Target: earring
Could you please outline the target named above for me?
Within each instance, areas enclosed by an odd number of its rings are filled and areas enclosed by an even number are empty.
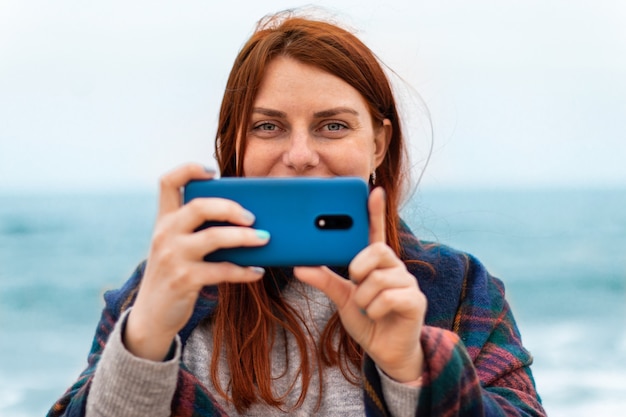
[[[377,184],[376,183],[376,172],[375,170],[371,173],[370,178],[370,183],[373,185]]]

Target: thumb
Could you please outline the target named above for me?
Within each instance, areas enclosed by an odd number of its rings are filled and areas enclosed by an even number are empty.
[[[327,267],[324,266],[320,267],[294,267],[294,276],[299,280],[314,287],[323,292],[336,304],[339,309],[342,309],[348,301],[354,286],[351,282],[332,271]]]

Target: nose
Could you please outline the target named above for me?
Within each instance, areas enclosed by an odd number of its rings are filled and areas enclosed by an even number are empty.
[[[315,140],[308,132],[292,132],[289,139],[287,148],[283,154],[283,163],[289,168],[297,173],[303,173],[315,168],[319,163],[319,155],[316,149]]]

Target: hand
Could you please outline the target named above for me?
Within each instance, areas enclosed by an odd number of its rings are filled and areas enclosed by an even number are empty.
[[[210,263],[202,260],[206,254],[221,248],[265,245],[269,239],[259,237],[251,227],[255,217],[234,201],[217,198],[195,199],[182,206],[180,188],[193,179],[211,179],[214,174],[206,172],[201,165],[189,164],[181,167],[163,176],[160,185],[159,209],[145,272],[136,301],[128,319],[124,336],[124,342],[128,350],[137,356],[157,361],[164,359],[176,334],[183,328],[191,316],[199,293],[204,286],[225,282],[250,282],[262,278],[264,272],[261,268],[241,267],[231,263]],[[199,225],[208,220],[229,222],[239,226],[229,226],[208,228],[198,232],[193,232]]]
[[[370,245],[358,254],[349,265],[350,280],[346,280],[326,267],[296,267],[293,274],[300,280],[321,290],[336,304],[340,318],[346,330],[383,371],[394,380],[401,382],[409,382],[417,379],[422,375],[423,353],[420,342],[420,337],[426,310],[426,298],[419,289],[416,278],[408,272],[404,264],[386,243],[385,224],[385,193],[380,187],[371,192],[368,203],[370,218]]]

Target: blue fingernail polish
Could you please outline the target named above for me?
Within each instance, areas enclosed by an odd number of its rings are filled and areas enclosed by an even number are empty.
[[[270,234],[269,232],[265,230],[257,229],[255,232],[258,238],[265,240],[269,239],[270,238]]]
[[[216,169],[214,168],[205,166],[204,169],[205,172],[209,174],[214,174],[216,173]]]
[[[256,219],[254,214],[247,210],[244,210],[243,215],[246,219],[248,221],[251,223],[254,223],[255,219]]]
[[[261,275],[263,275],[265,273],[265,269],[261,267],[258,267],[254,266],[256,267],[251,267],[251,270],[255,273]]]

